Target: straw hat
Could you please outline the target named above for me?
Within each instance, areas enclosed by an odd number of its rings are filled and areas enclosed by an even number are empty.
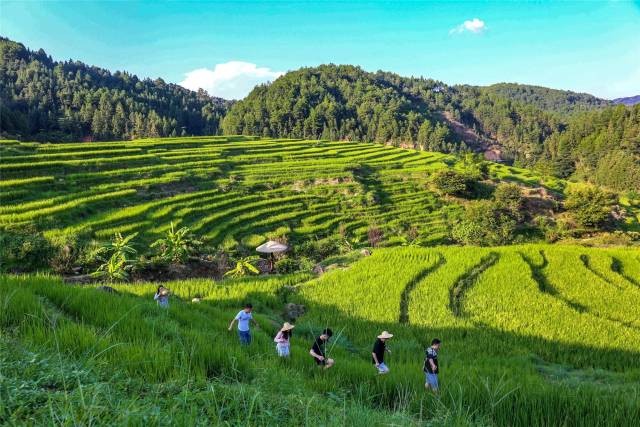
[[[377,338],[382,339],[388,339],[393,337],[393,334],[391,334],[387,331],[383,331]]]
[[[294,325],[289,324],[291,323],[285,322],[282,327],[281,330],[284,331],[288,331],[294,328],[296,326]]]

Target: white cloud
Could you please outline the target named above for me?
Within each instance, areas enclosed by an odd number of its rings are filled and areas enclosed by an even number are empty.
[[[465,32],[465,31],[470,32],[475,34],[479,34],[485,31],[487,27],[483,20],[476,18],[471,19],[473,20],[466,20],[461,24],[454,28],[450,30],[449,34],[459,34]]]
[[[256,85],[274,80],[285,72],[279,71],[274,71],[266,67],[259,67],[255,64],[241,61],[230,61],[225,63],[216,64],[213,69],[200,68],[186,73],[183,81],[178,84],[184,87],[192,90],[205,89],[210,95],[221,97],[227,99],[239,99],[245,97]]]

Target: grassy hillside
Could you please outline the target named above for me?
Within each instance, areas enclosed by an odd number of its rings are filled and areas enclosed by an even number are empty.
[[[462,208],[449,197],[441,197],[428,185],[433,172],[448,169],[462,170],[467,166],[459,158],[442,154],[400,149],[376,144],[291,140],[271,140],[246,137],[195,137],[141,140],[133,142],[50,144],[6,142],[0,145],[0,193],[3,202],[0,208],[0,226],[4,233],[27,233],[29,242],[19,244],[11,256],[18,269],[29,270],[29,261],[41,262],[46,259],[39,250],[47,247],[76,254],[92,242],[109,241],[117,231],[126,234],[138,232],[136,242],[141,250],[168,230],[172,222],[177,226],[188,226],[194,234],[205,239],[210,247],[236,248],[242,246],[251,249],[273,236],[285,236],[295,245],[337,234],[354,241],[364,241],[371,226],[379,227],[385,234],[386,244],[399,244],[409,228],[422,244],[436,244],[447,236],[447,216]],[[527,170],[493,165],[488,173],[495,182],[509,181],[561,190],[563,182],[542,179]]]
[[[311,423],[325,425],[441,424],[452,425],[632,425],[640,416],[640,371],[636,362],[640,356],[640,283],[640,258],[632,250],[540,245],[480,249],[446,247],[381,249],[348,268],[313,278],[304,274],[233,280],[217,283],[203,279],[168,284],[175,294],[166,312],[151,300],[156,284],[117,285],[118,296],[87,287],[73,287],[47,276],[0,276],[0,421],[12,424],[72,424],[113,423],[135,425],[215,423],[301,425]],[[278,361],[272,340],[286,303],[304,304],[307,313],[296,321],[291,360]],[[442,339],[441,364],[442,395],[438,398],[424,392],[421,372],[424,348],[434,335]],[[254,332],[255,342],[244,352],[226,327],[240,305],[249,299],[254,304],[261,329]],[[307,353],[314,335],[328,325],[337,332],[329,353],[338,362],[331,371],[319,372]],[[377,377],[370,361],[370,348],[381,329],[393,331],[388,377]],[[189,302],[196,296],[203,298],[201,303]]]

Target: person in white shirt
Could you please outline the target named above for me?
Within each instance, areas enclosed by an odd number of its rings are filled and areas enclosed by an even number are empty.
[[[244,309],[239,312],[231,322],[228,329],[232,331],[234,323],[238,320],[238,333],[241,345],[248,345],[251,343],[250,322],[252,322],[258,328],[257,322],[253,319],[252,312],[253,308],[251,303],[246,303]]]

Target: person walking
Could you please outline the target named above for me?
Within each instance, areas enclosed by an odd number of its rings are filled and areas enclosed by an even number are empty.
[[[324,369],[328,369],[332,367],[335,363],[333,359],[326,357],[326,345],[333,334],[332,330],[330,328],[326,328],[319,337],[315,340],[309,353],[314,359],[318,366],[324,367]]]
[[[426,354],[424,363],[425,383],[426,390],[430,390],[436,393],[439,391],[439,386],[438,375],[439,371],[438,358],[438,353],[442,342],[437,338],[434,338],[430,347],[426,349]]]
[[[169,297],[170,293],[169,289],[168,289],[163,286],[158,286],[157,291],[154,296],[154,300],[156,301],[158,306],[164,308],[168,308],[169,306]]]
[[[376,368],[379,374],[386,374],[389,372],[389,368],[387,366],[384,362],[384,356],[385,352],[391,352],[386,346],[386,341],[393,337],[394,335],[384,330],[380,335],[378,335],[373,347],[372,354],[372,361]]]
[[[253,310],[252,304],[247,303],[243,310],[239,311],[235,318],[231,322],[228,329],[231,331],[235,322],[238,321],[238,334],[241,345],[248,345],[251,343],[250,322],[252,322],[258,328],[259,328],[258,324],[253,318],[252,312]]]
[[[287,322],[285,322],[282,327],[274,338],[274,342],[276,343],[276,348],[277,352],[280,357],[289,357],[290,353],[290,340],[294,326]]]

